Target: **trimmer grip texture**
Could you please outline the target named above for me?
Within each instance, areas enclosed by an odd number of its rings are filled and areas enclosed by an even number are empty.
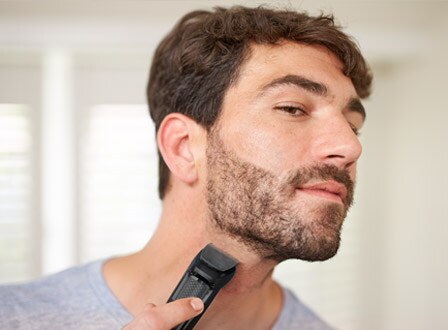
[[[199,297],[204,303],[204,311],[197,316],[177,326],[172,330],[192,330],[196,324],[207,309],[214,298],[223,286],[228,283],[234,275],[236,270],[237,261],[223,252],[219,250],[210,243],[197,254],[184,274],[168,300],[168,302],[182,298],[193,297]]]
[[[203,298],[207,296],[207,295],[211,290],[211,288],[205,283],[198,278],[192,275],[193,276],[188,277],[184,287],[179,293],[179,294],[176,298],[176,299],[180,299],[190,297],[197,297],[202,299]]]

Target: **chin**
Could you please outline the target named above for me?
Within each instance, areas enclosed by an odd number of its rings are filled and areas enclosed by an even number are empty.
[[[271,251],[271,255],[267,258],[273,259],[279,262],[291,259],[297,259],[310,262],[323,261],[330,259],[336,255],[339,249],[340,243],[340,236],[338,232],[337,234],[330,237],[326,236],[325,238],[321,237],[320,239],[312,238],[299,241],[296,241],[296,244],[291,244],[277,247]]]

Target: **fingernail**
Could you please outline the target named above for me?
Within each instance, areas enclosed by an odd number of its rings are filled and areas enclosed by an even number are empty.
[[[197,298],[192,298],[190,302],[191,305],[195,311],[201,311],[203,308],[203,303],[201,299]]]

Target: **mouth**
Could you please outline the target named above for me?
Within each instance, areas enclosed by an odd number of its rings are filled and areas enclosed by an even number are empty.
[[[326,182],[314,183],[306,184],[297,188],[298,191],[314,196],[336,202],[344,204],[347,194],[347,190],[344,185],[339,183],[335,181],[324,181]]]

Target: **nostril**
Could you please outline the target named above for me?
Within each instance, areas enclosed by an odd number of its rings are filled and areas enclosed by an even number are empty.
[[[354,165],[356,163],[357,159],[350,159],[350,157],[345,156],[342,154],[331,154],[326,156],[326,162],[336,166],[342,169],[347,169]]]
[[[343,155],[339,154],[330,154],[332,155],[328,155],[327,158],[328,159],[334,159],[332,160],[342,159],[340,160],[347,158]]]

